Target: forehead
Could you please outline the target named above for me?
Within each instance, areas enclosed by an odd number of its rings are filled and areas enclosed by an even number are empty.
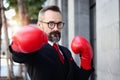
[[[52,21],[57,22],[62,21],[62,17],[61,13],[55,11],[49,10],[45,12],[44,15],[44,20],[47,21]]]

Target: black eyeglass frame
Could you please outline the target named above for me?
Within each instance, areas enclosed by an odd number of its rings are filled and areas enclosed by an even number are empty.
[[[59,22],[55,23],[54,21],[44,22],[45,21],[41,21],[39,22],[47,24],[50,29],[54,29],[57,24],[57,28],[59,29],[62,29],[63,28],[65,23],[63,22]]]

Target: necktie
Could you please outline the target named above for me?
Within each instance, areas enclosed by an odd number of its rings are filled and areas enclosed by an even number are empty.
[[[64,60],[63,56],[60,51],[58,46],[55,42],[53,45],[53,46],[56,50],[58,54],[60,60],[64,65]]]

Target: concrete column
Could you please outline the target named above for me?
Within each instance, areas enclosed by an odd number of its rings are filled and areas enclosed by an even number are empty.
[[[69,48],[70,46],[71,40],[73,39],[74,35],[74,0],[68,0],[68,36]]]
[[[120,18],[119,13],[120,15],[119,11],[120,7],[119,0],[96,0],[96,32],[97,40],[96,38],[97,46],[97,54],[96,58],[97,56],[96,63],[96,76],[97,74],[96,80],[120,80],[120,24],[119,20]]]
[[[71,36],[76,36],[80,35],[85,37],[89,42],[90,38],[90,30],[89,15],[90,15],[89,10],[90,12],[89,7],[89,0],[75,0],[74,2],[75,6],[74,4],[74,10],[71,9],[71,5],[69,6],[69,10],[72,11],[70,12],[74,14],[74,17],[69,19],[69,20],[74,19],[74,26],[73,24],[74,28],[75,29],[71,29],[75,31],[70,31],[69,35],[70,34],[69,36],[73,35]],[[80,62],[79,55],[72,55],[75,56],[75,60],[78,65],[80,66]],[[72,15],[69,16],[72,17]]]
[[[69,49],[70,49],[72,53],[71,46],[71,42],[75,35],[75,31],[74,33],[75,29],[75,22],[74,24],[75,20],[74,21],[75,17],[74,14],[75,16],[74,12],[74,8],[75,10],[74,5],[74,0],[68,0],[68,40],[69,44],[68,42]],[[72,54],[73,57],[78,66],[80,65],[79,61],[80,63],[79,59],[79,56],[74,54]]]
[[[74,35],[74,0],[68,0],[68,33],[69,47],[70,47],[71,40],[73,39]]]
[[[79,35],[83,36],[87,39],[90,40],[90,13],[89,0],[75,0],[75,35]]]
[[[62,45],[69,48],[68,45],[68,0],[61,0],[61,8],[63,19],[64,24],[65,22],[63,30],[62,31]]]

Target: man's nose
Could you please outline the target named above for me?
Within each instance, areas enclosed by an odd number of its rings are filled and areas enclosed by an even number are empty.
[[[56,31],[58,30],[57,25],[56,24],[54,28],[52,29]]]

